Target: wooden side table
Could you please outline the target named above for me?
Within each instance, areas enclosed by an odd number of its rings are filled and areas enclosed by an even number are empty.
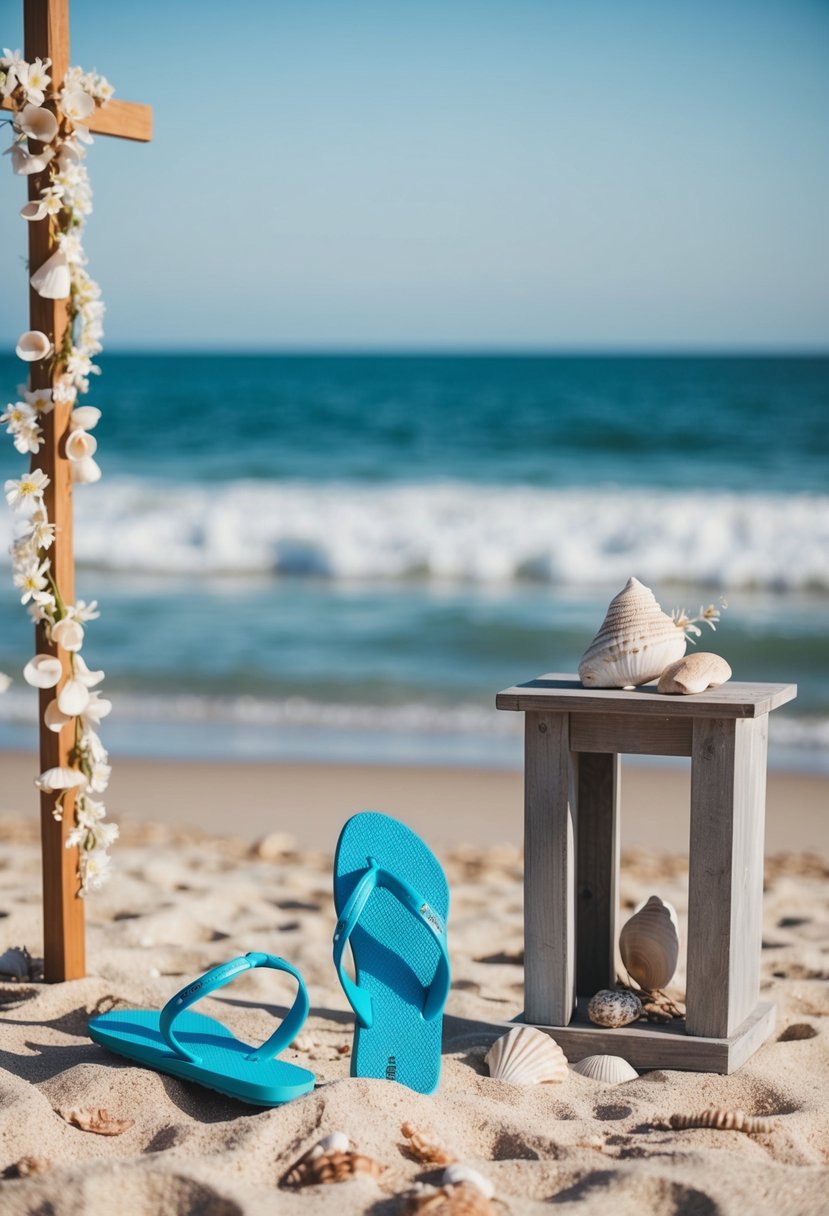
[[[733,682],[706,693],[689,696],[662,696],[652,685],[632,690],[586,690],[574,675],[550,674],[498,693],[496,707],[525,713],[525,1021],[552,1031],[570,1060],[594,1053],[619,1054],[637,1068],[679,1068],[726,1073],[736,1070],[772,1033],[775,1015],[774,1004],[759,1001],[768,712],[796,697],[796,686]],[[597,990],[614,986],[619,852],[620,753],[692,757],[691,783],[686,1020],[664,1026],[641,1023],[615,1030],[594,1026],[586,1016],[587,1001]]]

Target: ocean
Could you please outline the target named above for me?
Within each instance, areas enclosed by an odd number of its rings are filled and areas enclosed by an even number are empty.
[[[797,682],[798,700],[771,716],[771,758],[774,765],[829,771],[829,360],[799,357],[105,355],[86,401],[104,410],[97,434],[104,479],[76,491],[77,594],[100,602],[101,619],[89,627],[84,654],[91,667],[104,667],[114,710],[102,733],[114,754],[520,766],[520,716],[494,711],[495,692],[546,671],[574,671],[610,600],[632,573],[652,588],[664,610],[728,601],[718,628],[697,643],[725,655],[738,679]],[[32,649],[32,632],[5,567],[0,573],[0,666],[15,682],[0,700],[0,748],[31,746],[36,728],[35,695],[19,674]],[[14,357],[0,359],[2,402],[14,399],[23,366]],[[25,463],[7,438],[0,448],[2,478],[19,475]],[[9,512],[0,513],[0,554],[12,538]]]

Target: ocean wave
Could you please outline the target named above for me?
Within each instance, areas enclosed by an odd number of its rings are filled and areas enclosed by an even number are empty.
[[[364,485],[236,481],[205,486],[115,478],[76,496],[76,551],[78,564],[134,573],[196,576],[291,575],[343,580],[395,581],[416,578],[495,584],[531,579],[561,585],[612,585],[635,573],[647,582],[707,585],[718,589],[829,590],[829,494],[746,494],[707,491],[621,490],[609,486],[553,489],[452,483]],[[12,528],[6,515],[0,521],[0,537],[8,546]]]

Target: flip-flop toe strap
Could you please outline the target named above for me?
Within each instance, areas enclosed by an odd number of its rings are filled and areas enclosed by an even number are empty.
[[[343,956],[346,945],[373,891],[379,886],[387,889],[430,931],[438,947],[438,962],[434,976],[426,992],[421,1013],[425,1020],[431,1021],[442,1012],[450,987],[450,970],[443,919],[428,903],[419,891],[398,874],[380,866],[374,858],[369,857],[367,869],[357,883],[344,907],[336,927],[333,942],[333,958],[344,990],[361,1026],[367,1029],[374,1023],[371,994],[355,984],[343,967]]]
[[[200,1057],[181,1042],[176,1035],[173,1027],[176,1019],[187,1008],[213,991],[225,985],[241,973],[259,967],[267,967],[288,973],[297,980],[298,988],[293,1005],[274,1033],[258,1048],[254,1049],[246,1058],[253,1061],[265,1061],[276,1056],[295,1038],[305,1021],[309,1010],[309,1000],[307,990],[300,972],[283,958],[259,952],[251,952],[212,969],[173,996],[162,1009],[159,1016],[159,1030],[167,1045],[179,1056],[197,1065],[201,1062]]]

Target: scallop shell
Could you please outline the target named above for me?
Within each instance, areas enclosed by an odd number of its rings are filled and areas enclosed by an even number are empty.
[[[532,1084],[564,1081],[568,1075],[567,1060],[560,1046],[547,1034],[531,1026],[516,1026],[493,1044],[485,1058],[492,1077],[514,1084]]]
[[[407,1146],[412,1156],[422,1163],[442,1165],[448,1165],[456,1161],[456,1157],[443,1143],[431,1129],[419,1128],[409,1122],[405,1122],[401,1128],[401,1132],[408,1142]]]
[[[732,670],[727,662],[721,656],[707,652],[693,652],[665,668],[660,676],[657,688],[658,693],[684,695],[700,693],[723,684],[731,678]]]
[[[638,1078],[638,1073],[628,1062],[621,1057],[613,1055],[590,1055],[572,1065],[573,1071],[606,1085],[615,1086]]]
[[[80,1108],[61,1109],[57,1112],[64,1120],[81,1130],[104,1136],[116,1136],[122,1134],[134,1126],[134,1121],[130,1119],[119,1119],[111,1115],[106,1108],[94,1108]]]
[[[594,688],[618,688],[635,687],[658,678],[666,667],[685,655],[686,636],[669,615],[662,612],[652,592],[635,578],[630,578],[621,592],[611,601],[601,628],[582,657],[577,671],[583,686]]]
[[[593,1023],[610,1028],[617,1028],[630,1024],[639,1017],[642,1011],[642,1004],[638,997],[632,992],[620,990],[601,990],[591,998],[588,1007],[588,1016]]]
[[[41,297],[51,299],[64,299],[69,296],[71,288],[71,282],[68,262],[65,253],[58,248],[31,276],[29,281]]]
[[[437,1189],[430,1187],[420,1187],[409,1196],[404,1210],[412,1216],[495,1216],[497,1209],[491,1200],[474,1187],[469,1185],[448,1185]]]
[[[309,1186],[344,1182],[357,1175],[364,1175],[377,1179],[384,1173],[384,1167],[372,1159],[354,1152],[329,1151],[317,1156],[305,1155],[286,1173],[282,1180],[282,1185],[298,1188]]]
[[[675,908],[656,895],[652,895],[647,901],[626,923],[621,931],[619,943],[621,957],[629,975],[646,993],[667,987],[676,970],[679,948],[678,922]]]

